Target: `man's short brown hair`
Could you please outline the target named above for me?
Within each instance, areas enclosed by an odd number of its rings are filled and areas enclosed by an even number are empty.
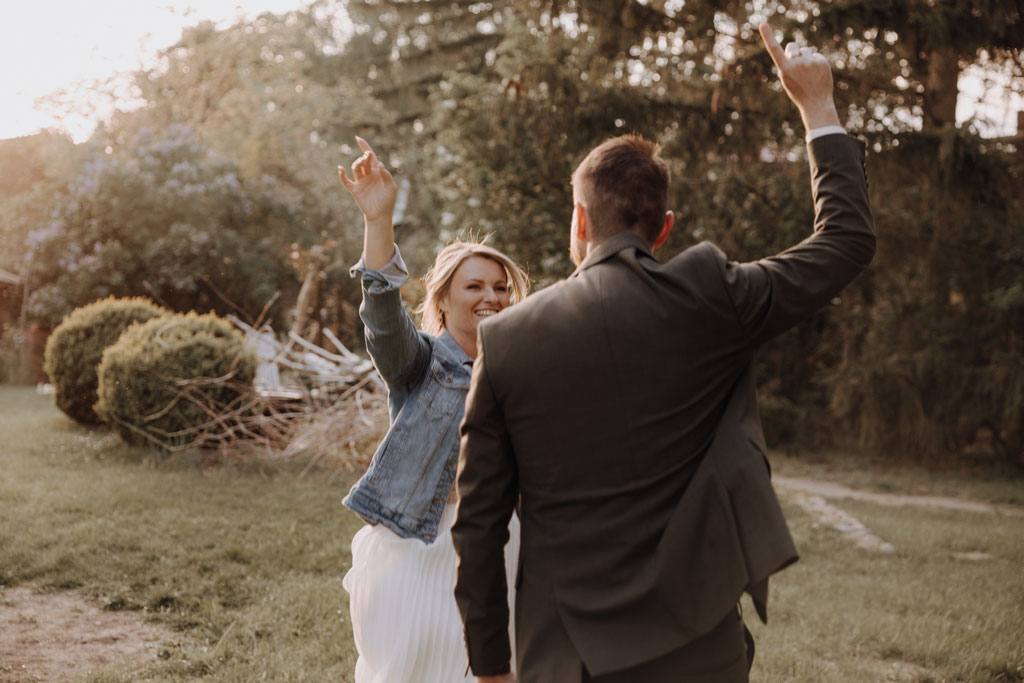
[[[609,139],[591,151],[574,172],[572,181],[580,202],[586,207],[591,229],[591,240],[599,242],[621,232],[634,231],[651,244],[655,241],[663,227],[668,204],[669,171],[664,161],[658,156],[659,146],[634,133]]]

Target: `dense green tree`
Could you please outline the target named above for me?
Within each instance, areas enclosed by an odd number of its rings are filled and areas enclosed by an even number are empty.
[[[124,117],[123,131],[142,125],[159,128],[178,121],[190,124],[202,145],[235,161],[246,186],[288,208],[290,218],[266,239],[278,242],[296,272],[293,290],[281,298],[276,308],[279,323],[290,324],[299,282],[312,277],[320,281],[319,296],[311,303],[312,333],[328,324],[348,342],[356,341],[355,314],[359,292],[346,273],[361,251],[362,223],[357,210],[337,181],[337,165],[349,163],[358,152],[352,136],[387,127],[396,115],[350,77],[341,50],[346,19],[338,3],[316,2],[306,8],[278,15],[268,14],[221,29],[205,23],[185,31],[178,43],[165,50],[157,68],[138,74],[137,83],[147,106]],[[321,254],[313,274],[307,254]]]
[[[386,125],[390,114],[370,95],[345,76],[340,61],[337,29],[322,4],[280,15],[268,14],[221,29],[206,21],[184,31],[178,43],[162,51],[157,67],[137,73],[136,83],[145,106],[117,120],[112,136],[118,141],[140,127],[163,128],[173,124],[190,126],[203,146],[235,160],[244,179],[291,208],[296,222],[284,237],[307,246],[328,239],[338,240],[349,258],[362,246],[358,214],[338,185],[336,167],[356,150],[352,135],[369,125]]]
[[[46,222],[28,236],[30,249],[23,271],[25,285],[29,291],[27,316],[53,326],[75,307],[108,296],[148,296],[174,310],[215,310],[228,313],[236,306],[253,318],[276,291],[293,280],[279,242],[272,238],[293,220],[288,208],[269,196],[248,188],[234,162],[211,154],[198,144],[189,128],[174,126],[160,132],[143,128],[120,149],[95,150],[66,190],[52,200]]]
[[[370,94],[354,85],[339,66],[341,36],[324,1],[298,11],[279,15],[267,14],[220,29],[207,21],[185,30],[177,43],[161,51],[157,65],[135,75],[136,93],[143,106],[119,113],[98,130],[78,154],[79,161],[72,168],[77,183],[43,188],[34,196],[39,215],[29,215],[24,203],[16,208],[19,224],[37,231],[30,246],[21,239],[11,240],[12,261],[21,262],[26,251],[33,250],[33,302],[28,314],[46,320],[56,320],[71,302],[110,292],[123,293],[105,270],[98,283],[89,283],[81,273],[72,278],[61,271],[64,257],[47,259],[43,252],[59,253],[62,240],[73,244],[85,228],[73,224],[84,216],[72,212],[54,221],[50,210],[64,211],[73,203],[64,196],[82,192],[82,180],[104,167],[105,190],[123,206],[136,200],[118,195],[135,191],[136,187],[109,179],[109,160],[138,158],[140,141],[168,134],[168,139],[186,135],[190,142],[167,153],[184,155],[181,162],[227,164],[247,203],[254,201],[262,215],[253,221],[261,229],[233,242],[233,263],[267,264],[266,272],[244,286],[255,287],[239,299],[210,272],[204,275],[218,286],[201,285],[200,270],[212,264],[191,260],[192,273],[166,302],[179,309],[207,307],[210,291],[217,291],[218,309],[229,299],[253,318],[264,302],[254,307],[255,293],[268,298],[277,289],[285,292],[272,311],[279,326],[287,326],[303,272],[295,272],[305,252],[314,247],[327,255],[320,278],[327,280],[315,316],[330,318],[335,327],[350,318],[359,294],[340,265],[355,262],[361,245],[361,219],[337,181],[336,165],[349,162],[355,149],[352,134],[369,126],[385,126],[390,114]],[[165,223],[161,246],[145,263],[167,271],[191,239],[171,223]],[[191,186],[167,182],[152,191],[164,194],[167,205],[192,202]],[[162,289],[155,274],[145,279],[146,288]],[[153,223],[174,217],[157,212]],[[223,211],[208,220],[214,224],[224,219]],[[229,206],[239,197],[224,197]],[[136,293],[157,296],[145,288]],[[85,291],[68,290],[72,283]],[[227,241],[215,249],[228,250]]]
[[[0,268],[19,272],[24,255],[25,240],[30,232],[43,223],[46,217],[50,198],[65,187],[70,177],[75,173],[84,151],[84,146],[76,146],[67,135],[49,131],[33,135],[0,141]]]
[[[423,273],[435,255],[437,246],[449,237],[436,185],[423,181],[438,161],[432,143],[436,136],[433,95],[448,73],[475,75],[491,72],[496,52],[513,17],[509,3],[504,0],[487,0],[475,3],[446,0],[355,0],[344,5],[353,33],[345,45],[340,67],[361,90],[380,102],[390,116],[373,125],[364,125],[360,134],[372,141],[392,170],[399,185],[399,214],[396,218],[396,235],[414,273]]]
[[[985,121],[976,119],[955,127],[960,77],[971,64],[1008,77],[1009,88],[1024,90],[1024,4],[1018,0],[1001,0],[985,3],[949,1],[940,3],[906,2],[890,6],[854,1],[841,8],[823,4],[818,16],[804,26],[805,35],[824,42],[852,35],[835,57],[850,66],[845,91],[851,120],[863,127],[877,152],[870,167],[875,177],[875,211],[881,243],[875,266],[850,299],[858,314],[839,330],[845,350],[831,377],[833,414],[845,419],[849,435],[862,445],[877,450],[931,454],[974,446],[975,437],[983,430],[994,432],[995,449],[1020,460],[1024,452],[1024,345],[1017,332],[1024,324],[1024,252],[1020,240],[1024,203],[1017,189],[1024,180],[1024,159],[1008,145],[980,137]]]
[[[756,258],[786,247],[805,235],[812,217],[798,115],[779,88],[757,36],[756,22],[767,16],[789,37],[820,47],[834,61],[838,102],[849,130],[869,142],[873,201],[879,232],[879,251],[874,268],[825,310],[763,350],[763,407],[773,442],[857,444],[877,450],[925,456],[966,448],[980,426],[990,425],[1007,456],[1018,457],[1024,412],[1021,273],[1021,202],[1013,188],[1020,185],[1021,159],[1008,145],[979,138],[980,126],[953,127],[958,72],[971,63],[1004,70],[1021,90],[1022,11],[1020,2],[966,3],[636,3],[629,0],[602,0],[545,6],[522,12],[523,22],[495,49],[494,69],[476,74],[450,72],[434,91],[435,164],[427,171],[438,188],[445,223],[458,230],[495,230],[500,244],[527,262],[543,282],[566,274],[571,267],[563,255],[571,201],[567,177],[586,151],[609,134],[634,130],[661,141],[674,175],[671,204],[679,219],[665,256],[704,238],[714,240],[736,259]]]

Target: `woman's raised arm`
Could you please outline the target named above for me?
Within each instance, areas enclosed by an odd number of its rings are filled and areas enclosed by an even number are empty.
[[[430,357],[427,343],[417,331],[402,302],[400,288],[408,274],[394,244],[393,213],[396,197],[396,187],[390,174],[365,140],[356,137],[363,155],[352,164],[352,180],[339,165],[339,179],[354,198],[363,214],[365,227],[363,258],[352,270],[353,275],[361,273],[363,300],[358,313],[363,322],[366,346],[380,375],[391,389],[406,388],[422,376]]]
[[[357,143],[364,153],[352,165],[353,179],[349,179],[343,166],[338,167],[339,179],[354,198],[364,217],[364,240],[363,261],[368,269],[381,269],[394,256],[394,241],[393,214],[397,192],[392,176],[365,140],[356,136]]]

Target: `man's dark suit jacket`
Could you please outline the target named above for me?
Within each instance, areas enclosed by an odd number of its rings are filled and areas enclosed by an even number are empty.
[[[778,256],[744,264],[731,262],[711,242],[698,244],[661,265],[638,235],[627,231],[600,243],[569,279],[537,293],[479,326],[478,351],[464,419],[458,475],[459,508],[452,533],[459,559],[456,597],[464,623],[471,668],[479,676],[503,671],[509,660],[507,599],[502,554],[509,518],[519,498],[522,533],[518,589],[544,592],[549,598],[540,602],[556,612],[583,663],[592,675],[627,669],[679,648],[716,626],[748,590],[764,620],[769,576],[798,558],[769,479],[751,369],[756,347],[828,302],[872,260],[874,240],[863,161],[863,145],[846,135],[828,135],[808,143],[815,211],[814,234]],[[533,609],[517,615],[517,641],[531,644],[531,623],[540,618]]]

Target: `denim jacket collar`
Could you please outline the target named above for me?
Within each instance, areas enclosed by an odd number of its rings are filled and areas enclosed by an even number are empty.
[[[437,339],[442,344],[450,351],[465,365],[472,366],[473,360],[455,340],[446,328]]]

